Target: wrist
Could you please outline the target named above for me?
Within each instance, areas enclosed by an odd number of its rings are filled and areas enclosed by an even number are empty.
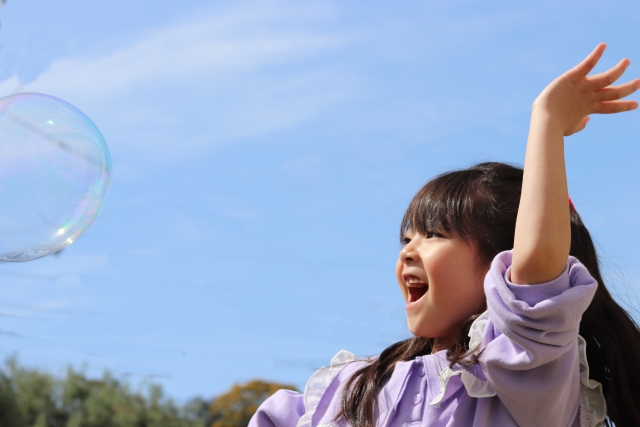
[[[531,131],[544,129],[545,133],[550,132],[564,136],[565,130],[563,123],[554,112],[543,103],[538,103],[537,101],[533,103],[530,128]]]

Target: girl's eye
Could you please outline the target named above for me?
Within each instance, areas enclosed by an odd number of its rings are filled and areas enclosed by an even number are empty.
[[[404,246],[408,244],[409,242],[410,244],[411,239],[407,237],[405,237],[404,239],[403,237],[401,244],[402,242],[402,246]]]
[[[433,237],[440,237],[441,235],[439,233],[431,231],[429,231],[426,233],[426,237],[428,238]]]

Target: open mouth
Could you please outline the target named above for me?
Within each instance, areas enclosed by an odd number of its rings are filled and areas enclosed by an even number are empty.
[[[425,285],[423,286],[412,286],[408,288],[409,290],[409,302],[414,302],[419,300],[425,294],[426,294],[429,289],[429,285]]]
[[[409,294],[409,303],[418,301],[422,297],[427,293],[429,287],[427,283],[423,282],[422,279],[412,275],[405,275],[404,278]]]

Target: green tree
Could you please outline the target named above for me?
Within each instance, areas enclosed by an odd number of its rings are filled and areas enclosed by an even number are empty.
[[[90,379],[82,372],[69,368],[65,378],[57,378],[49,374],[32,369],[21,368],[14,358],[7,362],[4,372],[0,372],[0,427],[206,427],[208,417],[201,416],[190,407],[180,407],[164,396],[161,386],[149,384],[145,393],[132,391],[127,383],[123,383],[106,371],[101,379]]]
[[[0,372],[0,427],[21,427],[25,425],[24,419],[18,405],[18,402],[11,378],[6,375],[2,372]]]
[[[209,407],[211,427],[246,427],[260,404],[277,391],[281,389],[285,389],[297,391],[295,387],[291,385],[267,382],[259,380],[255,380],[244,384],[236,384],[227,392],[213,399]]]
[[[13,357],[0,370],[0,427],[245,427],[261,403],[279,389],[296,390],[294,386],[257,380],[242,384],[236,384],[227,392],[211,400],[195,398],[180,406],[165,396],[160,385],[149,384],[141,391],[133,391],[128,383],[120,381],[107,371],[98,379],[88,378],[83,371],[68,368],[65,376],[60,378],[37,370],[21,367]]]

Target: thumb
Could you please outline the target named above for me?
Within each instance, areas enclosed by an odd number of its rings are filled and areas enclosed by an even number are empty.
[[[585,116],[573,130],[569,131],[564,136],[568,136],[578,132],[584,129],[589,121],[591,117],[587,116]]]

